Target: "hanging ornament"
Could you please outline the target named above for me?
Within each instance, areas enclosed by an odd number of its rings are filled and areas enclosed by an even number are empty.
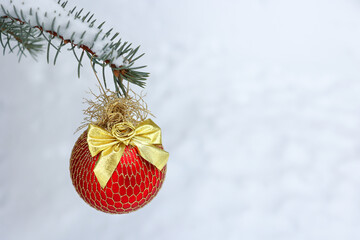
[[[148,112],[141,104],[141,100],[128,97],[120,98],[113,92],[109,96],[103,92],[103,96],[97,96],[98,102],[89,101],[90,107],[84,112],[90,117],[86,118],[91,122],[76,142],[71,155],[70,164],[70,171],[73,184],[80,197],[91,206],[101,211],[109,213],[127,213],[143,207],[155,197],[162,185],[165,177],[168,153],[162,149],[161,134],[160,128],[149,118],[145,119]]]

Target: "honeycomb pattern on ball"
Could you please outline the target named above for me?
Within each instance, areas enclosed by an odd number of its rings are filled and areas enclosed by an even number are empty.
[[[87,130],[78,139],[72,151],[70,162],[70,172],[72,181],[78,194],[91,206],[101,211],[109,213],[127,213],[138,209],[142,207],[152,200],[158,192],[162,185],[166,174],[166,165],[161,171],[141,157],[137,152],[136,148],[127,145],[121,160],[111,178],[103,190],[94,174],[93,170],[98,159],[98,156],[92,157],[89,151],[87,141]]]

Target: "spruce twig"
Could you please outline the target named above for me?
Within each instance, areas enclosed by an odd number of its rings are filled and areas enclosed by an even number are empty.
[[[80,75],[84,51],[88,57],[92,59],[93,67],[100,66],[103,71],[103,80],[106,88],[106,83],[104,70],[105,66],[109,66],[112,70],[116,92],[120,95],[126,95],[124,80],[144,88],[146,79],[150,73],[137,71],[147,66],[138,66],[134,67],[134,62],[144,55],[144,53],[138,55],[139,47],[133,48],[131,43],[121,41],[121,39],[117,40],[119,33],[112,34],[113,29],[104,32],[103,28],[104,22],[95,27],[96,20],[90,12],[83,14],[83,8],[76,12],[76,6],[70,10],[66,10],[67,2],[59,0],[54,6],[54,11],[48,11],[42,12],[40,7],[31,6],[27,9],[26,1],[13,3],[17,1],[9,0],[5,0],[5,2],[0,4],[0,41],[4,53],[18,50],[19,59],[28,52],[34,59],[44,48],[46,43],[47,60],[50,62],[50,49],[56,50],[53,62],[55,64],[62,47],[69,43],[71,46],[68,50],[73,52],[78,64],[78,75]],[[84,25],[83,29],[74,29],[73,24],[76,21]],[[79,59],[74,48],[81,48],[82,52]],[[61,25],[63,17],[67,17],[70,19],[65,21],[66,24]],[[58,39],[60,43],[55,45],[53,40]],[[99,44],[105,44],[99,48]]]

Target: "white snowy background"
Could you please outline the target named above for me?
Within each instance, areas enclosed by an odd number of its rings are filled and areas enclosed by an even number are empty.
[[[106,20],[106,28],[114,27],[124,39],[142,46],[142,51],[146,53],[141,62],[148,65],[147,69],[151,74],[145,91],[148,106],[157,117],[155,121],[162,128],[164,145],[171,154],[165,183],[156,198],[143,209],[127,215],[108,215],[90,208],[75,192],[69,176],[69,159],[72,147],[79,134],[73,134],[82,120],[83,99],[90,88],[96,89],[96,80],[88,63],[82,70],[78,79],[76,61],[70,52],[60,55],[56,65],[47,64],[45,54],[39,56],[37,63],[29,57],[18,63],[15,54],[0,56],[0,240],[23,239],[86,239],[131,240],[135,239],[178,240],[190,239],[303,240],[348,240],[360,239],[360,0],[304,0],[300,1],[276,0],[185,0],[181,1],[147,0],[96,1],[74,0],[69,2],[69,8],[75,5],[92,11],[99,20]]]

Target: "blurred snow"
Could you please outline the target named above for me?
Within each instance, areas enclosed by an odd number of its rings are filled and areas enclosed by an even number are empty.
[[[72,186],[68,168],[71,149],[79,134],[73,134],[82,120],[83,99],[89,88],[96,89],[96,79],[87,63],[82,70],[82,77],[78,79],[75,61],[70,53],[62,53],[55,66],[46,63],[46,56],[39,56],[38,64],[28,57],[18,64],[16,55],[1,56],[0,123],[0,239],[121,239],[125,240],[140,239],[238,239],[261,240],[303,239],[351,240],[360,238],[360,46],[360,2],[356,0],[315,0],[292,1],[280,0],[228,1],[200,0],[168,1],[162,0],[144,1],[100,1],[72,0],[69,7],[77,5],[93,12],[98,19],[107,21],[106,26],[116,28],[125,40],[142,45],[142,51],[146,53],[141,63],[148,64],[151,75],[145,90],[149,107],[157,117],[154,121],[162,128],[164,145],[170,153],[167,178],[157,197],[146,207],[128,215],[108,215],[92,209],[81,200]]]

